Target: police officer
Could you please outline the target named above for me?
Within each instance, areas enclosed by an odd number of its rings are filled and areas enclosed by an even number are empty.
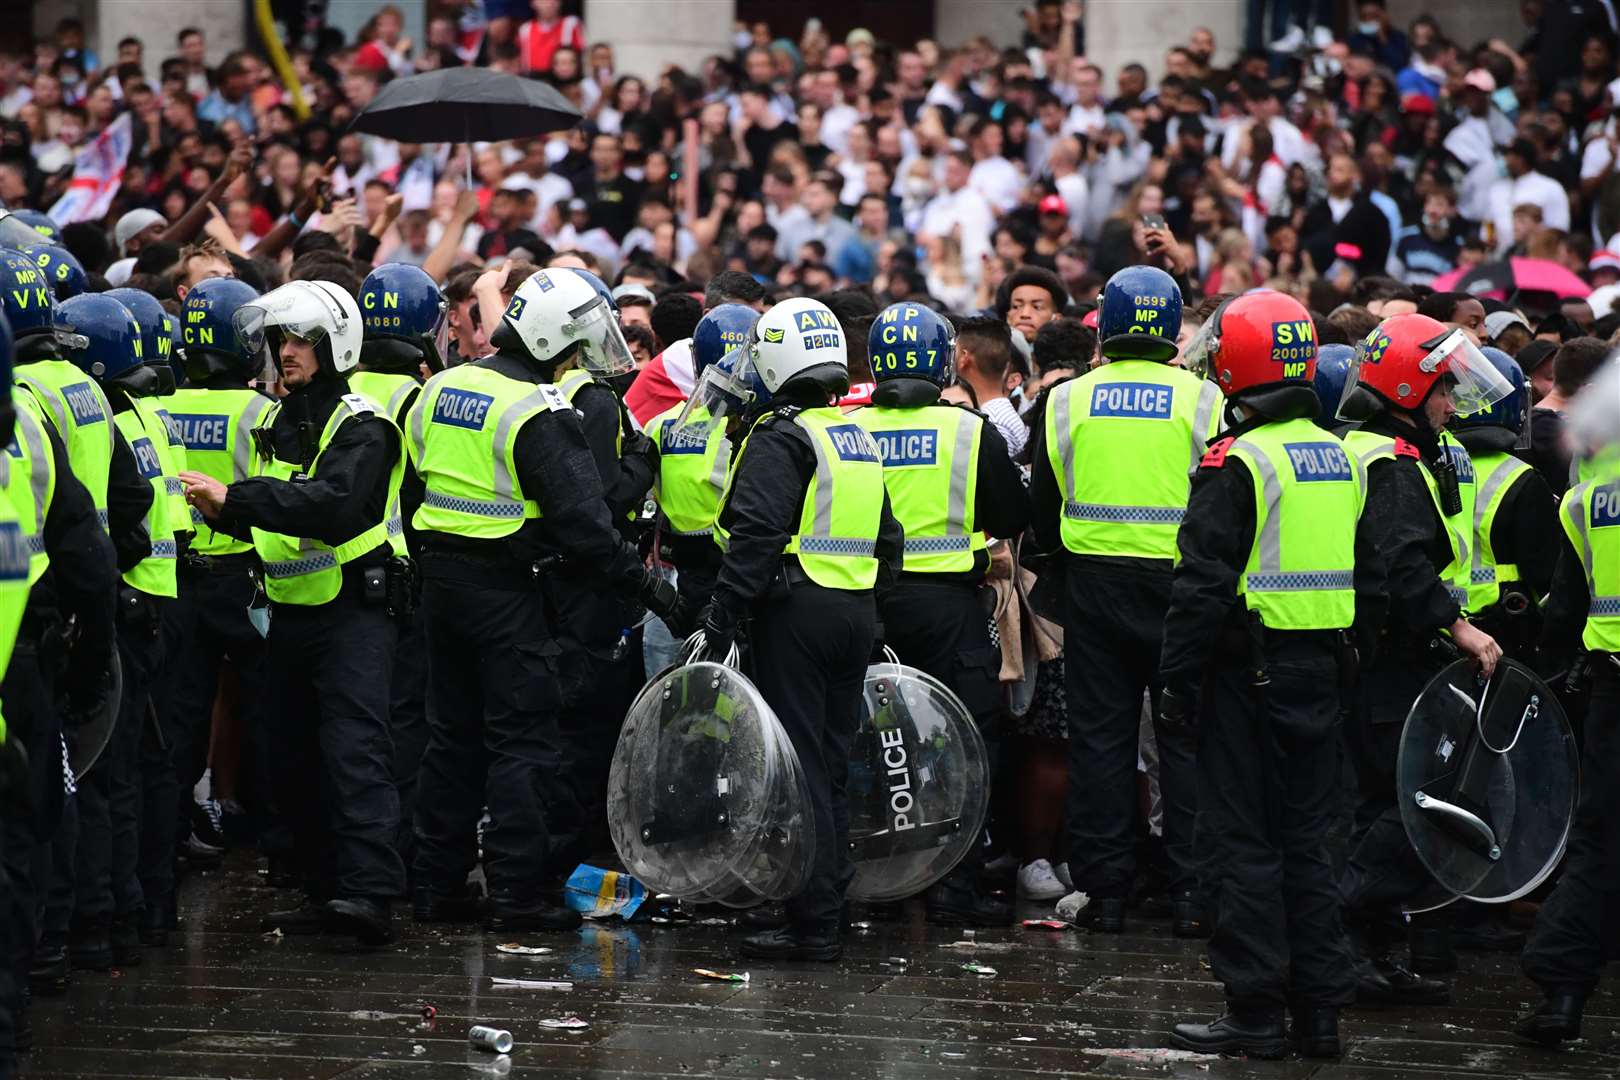
[[[881,311],[868,334],[867,351],[876,384],[871,405],[852,414],[878,445],[891,507],[905,534],[903,566],[895,586],[880,598],[879,610],[884,640],[904,662],[933,675],[953,691],[974,716],[989,748],[998,746],[995,727],[1001,704],[1000,651],[990,640],[989,625],[977,592],[990,563],[986,537],[1018,537],[1028,522],[1028,501],[1020,474],[998,429],[974,411],[940,403],[940,392],[954,377],[955,334],[947,321],[920,303],[900,302]],[[1009,905],[979,896],[975,886],[981,864],[979,844],[954,872],[928,892],[929,920],[942,924],[1000,925],[1010,919]]]
[[[256,562],[251,543],[215,529],[195,507],[187,507],[195,534],[179,567],[179,599],[169,633],[173,675],[158,697],[158,710],[176,774],[175,823],[153,841],[173,854],[179,842],[193,853],[219,853],[194,835],[193,785],[205,767],[211,720],[222,662],[228,659],[238,679],[241,723],[252,745],[253,777],[262,805],[274,802],[268,773],[278,739],[265,717],[264,638],[250,620],[249,609],[257,597]],[[187,471],[204,473],[227,487],[258,473],[253,435],[274,400],[248,384],[262,375],[263,357],[238,340],[233,323],[236,312],[259,295],[248,283],[228,278],[205,279],[187,292],[179,318],[186,385],[168,397],[166,410],[184,445]],[[175,925],[172,856],[154,871],[144,931],[155,944]],[[269,855],[270,884],[294,884],[286,850],[290,842],[283,828],[261,821],[260,845]]]
[[[1069,806],[1069,866],[1075,889],[1090,895],[1089,917],[1102,932],[1120,933],[1135,871],[1137,735],[1144,691],[1158,692],[1162,626],[1169,599],[1176,534],[1184,515],[1190,476],[1220,424],[1220,393],[1215,385],[1173,365],[1183,300],[1174,280],[1158,269],[1136,265],[1117,272],[1105,287],[1098,324],[1102,365],[1049,391],[1039,449],[1032,456],[1033,527],[1043,547],[1067,551],[1064,628],[1070,737]],[[1203,932],[1191,849],[1196,786],[1191,734],[1159,724],[1157,730],[1166,847],[1169,858],[1176,933],[1187,937]],[[1289,342],[1288,347],[1302,350],[1313,342]]]
[[[1620,761],[1620,456],[1620,439],[1588,456],[1594,477],[1577,484],[1563,497],[1558,514],[1563,539],[1547,603],[1541,645],[1547,670],[1577,670],[1589,690],[1582,757],[1583,785],[1561,877],[1540,911],[1522,957],[1523,971],[1546,995],[1543,1004],[1515,1027],[1521,1038],[1549,1047],[1580,1037],[1584,1003],[1598,983],[1606,955],[1612,955],[1615,913],[1620,907],[1615,867],[1620,864],[1620,786],[1613,782],[1615,762]],[[1608,426],[1613,440],[1620,369],[1612,359],[1609,371],[1595,379],[1572,408],[1572,433]]]
[[[575,358],[585,371],[618,371],[630,354],[608,303],[571,269],[547,269],[536,273],[518,288],[491,339],[495,354],[445,370],[428,381],[406,424],[411,457],[425,487],[415,521],[420,539],[429,658],[429,743],[419,787],[413,881],[414,913],[419,923],[477,919],[480,907],[464,883],[477,858],[477,824],[486,804],[490,819],[482,840],[490,903],[485,926],[494,931],[570,929],[580,924],[579,914],[560,905],[555,885],[568,868],[553,857],[553,822],[569,810],[560,770],[563,751],[557,726],[562,656],[556,610],[546,601],[540,578],[562,574],[592,578],[600,588],[636,597],[678,628],[689,621],[672,586],[645,571],[638,553],[616,533],[579,415],[547,377]]]
[[[1556,560],[1556,547],[1548,544],[1546,538],[1556,534],[1557,503],[1545,479],[1510,452],[1529,443],[1530,384],[1519,365],[1503,351],[1487,346],[1480,351],[1512,388],[1511,394],[1487,409],[1456,417],[1449,426],[1459,443],[1468,451],[1476,478],[1468,602],[1470,619],[1493,636],[1509,656],[1528,661],[1536,642],[1539,599],[1547,593]]]
[[[1337,1057],[1339,1008],[1353,1001],[1355,985],[1328,846],[1338,806],[1339,693],[1352,625],[1378,622],[1382,612],[1382,569],[1362,521],[1366,476],[1339,440],[1317,428],[1315,332],[1309,312],[1291,296],[1258,290],[1223,303],[1187,348],[1188,366],[1215,379],[1226,398],[1227,429],[1202,458],[1181,528],[1163,649],[1161,711],[1169,723],[1198,725],[1198,844],[1212,933],[1209,950],[1212,969],[1226,989],[1227,1013],[1211,1024],[1177,1023],[1171,1042],[1184,1049],[1279,1058],[1285,1051],[1284,1008],[1293,1010],[1293,1037],[1307,1057]]]
[[[4,716],[0,714],[0,901],[5,907],[0,913],[0,1075],[14,1076],[17,1024],[23,1018],[20,973],[12,962],[17,950],[19,933],[33,925],[32,912],[24,914],[16,909],[21,895],[15,891],[3,857],[12,825],[27,823],[29,816],[29,764],[22,731],[8,729]],[[0,675],[9,664],[24,616],[30,584],[31,557],[28,542],[16,508],[9,497],[14,468],[9,454],[0,454],[0,521]],[[15,413],[11,398],[11,363],[13,344],[9,323],[0,314],[0,439],[9,442],[15,431]],[[20,478],[25,485],[29,477],[25,470]]]
[[[436,341],[446,310],[446,302],[434,280],[417,266],[392,263],[377,267],[365,279],[358,298],[362,314],[363,330],[359,367],[348,375],[350,389],[375,401],[403,432],[408,411],[417,399],[423,379],[443,368]],[[412,828],[419,772],[428,741],[426,703],[428,662],[424,618],[419,608],[400,620],[398,654],[403,659],[394,666],[390,716],[394,747],[393,776],[400,803],[399,850],[409,872],[414,844]],[[420,546],[411,523],[420,501],[421,482],[408,461],[400,502],[408,547],[414,553]]]
[[[1394,775],[1399,735],[1411,704],[1454,649],[1476,660],[1488,676],[1502,653],[1496,641],[1464,619],[1470,564],[1472,466],[1465,451],[1443,432],[1457,412],[1484,409],[1511,390],[1465,335],[1426,316],[1408,313],[1385,320],[1361,344],[1339,413],[1369,416],[1345,441],[1368,473],[1367,510],[1374,545],[1386,564],[1389,611],[1384,630],[1376,641],[1365,635],[1359,644],[1364,658],[1347,742],[1357,775],[1358,797],[1350,854],[1341,883],[1348,926],[1359,948],[1357,1000],[1365,1004],[1427,1004],[1445,1002],[1450,990],[1443,981],[1419,977],[1390,956],[1392,930],[1399,934],[1399,907],[1430,880],[1407,841],[1395,803]]]
[[[362,335],[360,310],[353,296],[329,281],[294,281],[240,307],[232,321],[251,352],[268,342],[288,392],[255,434],[263,474],[227,485],[201,471],[184,473],[188,498],[219,531],[254,542],[272,612],[268,644],[281,811],[289,824],[306,895],[297,908],[269,913],[264,926],[290,933],[343,932],[369,946],[392,941],[390,900],[404,893],[404,869],[397,852],[398,798],[392,783],[392,750],[388,714],[400,582],[408,579],[398,498],[405,460],[400,431],[368,398],[349,392],[345,376],[358,362]],[[325,779],[319,798],[311,796],[310,777]]]
[[[854,875],[847,848],[849,813],[845,788],[850,747],[862,715],[862,685],[876,630],[875,592],[889,587],[902,562],[904,534],[890,509],[879,452],[866,430],[831,406],[850,386],[843,334],[834,313],[816,300],[796,298],[779,303],[761,317],[733,372],[739,382],[752,388],[753,400],[735,437],[739,443],[717,516],[715,536],[724,554],[713,597],[702,616],[706,656],[724,657],[747,618],[753,680],[790,737],[808,786],[815,823],[815,849],[809,881],[786,905],[788,924],[745,937],[742,949],[751,956],[833,960],[841,955],[840,919],[844,892]]]
[[[3,814],[3,850],[10,909],[4,916],[10,935],[0,959],[11,979],[15,1041],[19,1050],[26,1046],[25,1020],[15,991],[37,969],[39,992],[60,992],[66,988],[67,959],[59,937],[44,946],[53,951],[35,964],[40,902],[50,881],[51,843],[63,819],[65,797],[61,714],[85,714],[84,691],[95,697],[114,650],[115,555],[88,490],[72,472],[67,451],[54,429],[41,419],[34,398],[23,393],[0,403],[0,437],[10,441],[3,468],[6,504],[15,519],[29,555],[27,598],[0,694],[6,706],[7,740],[27,749],[28,775],[15,810]],[[55,335],[51,322],[30,326],[30,336]],[[70,620],[76,632],[64,657],[64,628]],[[57,701],[57,677],[61,673],[68,700]],[[9,361],[12,349],[0,346],[0,360]]]
[[[92,378],[106,396],[118,428],[128,442],[141,472],[153,489],[146,522],[151,554],[124,573],[119,598],[119,649],[122,695],[112,736],[78,786],[79,833],[75,862],[76,895],[69,948],[89,966],[92,953],[111,951],[111,962],[127,967],[141,961],[138,927],[144,905],[138,874],[142,739],[147,732],[148,692],[159,666],[163,607],[176,596],[176,550],[161,445],[167,447],[168,431],[156,414],[138,410],[134,402],[156,390],[161,379],[144,358],[147,343],[141,327],[127,307],[104,294],[82,294],[60,304],[59,314],[87,343],[71,353],[72,362]]]

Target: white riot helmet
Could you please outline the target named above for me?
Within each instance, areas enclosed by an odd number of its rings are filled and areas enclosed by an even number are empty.
[[[502,324],[512,330],[535,361],[544,362],[553,359],[577,342],[579,346],[579,366],[595,377],[607,378],[633,370],[635,363],[613,309],[583,277],[570,269],[550,270],[538,270],[518,287],[502,317]]]
[[[281,335],[289,335],[315,347],[318,355],[330,361],[333,370],[339,374],[347,373],[358,365],[363,334],[361,313],[355,298],[339,285],[325,281],[293,281],[239,307],[233,318],[238,339],[244,348],[255,353],[269,341],[273,360],[277,359]]]
[[[847,393],[849,383],[847,354],[843,331],[835,315],[824,303],[808,298],[792,298],[776,304],[759,319],[752,336],[752,364],[765,388],[774,396],[788,382],[808,376],[831,395]]]

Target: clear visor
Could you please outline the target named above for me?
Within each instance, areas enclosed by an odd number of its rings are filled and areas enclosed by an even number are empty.
[[[335,305],[312,290],[295,290],[279,289],[239,307],[232,319],[239,344],[248,352],[257,353],[265,346],[267,335],[274,331],[281,337],[290,336],[313,347],[326,337],[329,326],[343,314],[332,310]]]
[[[1218,317],[1212,316],[1199,329],[1197,333],[1182,352],[1182,366],[1193,373],[1207,379],[1215,379],[1215,374],[1211,372],[1210,367],[1213,356],[1219,351],[1220,341],[1217,329]]]
[[[1419,364],[1420,370],[1426,373],[1438,372],[1450,377],[1443,383],[1450,391],[1452,402],[1458,413],[1467,414],[1485,410],[1509,396],[1513,388],[1461,329],[1452,332],[1435,345]]]
[[[705,369],[700,376],[686,405],[676,422],[674,435],[678,439],[705,439],[713,432],[722,428],[728,417],[742,416],[754,399],[751,380],[752,360],[747,346],[739,346]]]
[[[19,249],[29,245],[39,243],[45,238],[30,225],[8,212],[0,211],[0,249]]]
[[[604,378],[616,376],[634,370],[635,362],[614,312],[599,295],[590,303],[575,312],[563,331],[572,339],[580,342],[580,366],[594,376]]]

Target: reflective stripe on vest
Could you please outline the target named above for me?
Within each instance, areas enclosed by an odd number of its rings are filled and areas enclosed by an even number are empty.
[[[1447,593],[1466,613],[1469,609],[1469,589],[1471,574],[1471,538],[1473,530],[1474,483],[1471,479],[1465,486],[1459,476],[1459,488],[1463,504],[1460,514],[1447,517],[1443,511],[1436,482],[1426,462],[1418,458],[1418,465],[1432,504],[1446,531],[1452,558],[1437,576]],[[1349,433],[1344,441],[1366,470],[1378,461],[1396,458],[1394,438],[1358,429]],[[1455,463],[1459,451],[1466,460],[1466,452],[1443,432],[1440,439]]]
[[[1256,612],[1267,627],[1279,630],[1345,629],[1353,623],[1355,611],[1354,540],[1366,493],[1365,470],[1340,442],[1306,419],[1263,424],[1232,444],[1228,454],[1249,469],[1255,483],[1256,536],[1238,590],[1249,610]]]
[[[407,442],[413,464],[425,487],[424,498],[412,521],[416,528],[482,539],[495,539],[515,533],[526,521],[541,517],[538,501],[522,492],[514,474],[516,437],[523,423],[542,412],[572,409],[554,385],[521,382],[474,363],[447,369],[427,381],[407,417]]]
[[[116,439],[110,404],[102,390],[87,374],[66,360],[50,359],[21,365],[15,371],[15,381],[28,389],[41,409],[41,416],[55,428],[64,445],[71,471],[88,490],[104,531],[109,528],[106,514],[110,468]]]
[[[341,567],[387,543],[395,557],[404,555],[403,523],[400,517],[399,493],[404,474],[404,452],[398,454],[390,467],[384,519],[334,547],[314,538],[289,536],[255,528],[251,532],[265,572],[267,597],[274,603],[310,606],[327,603],[337,596],[342,586]],[[384,416],[367,397],[347,393],[336,406],[323,429],[306,476],[316,477],[321,459],[341,425],[359,416],[373,416],[393,427],[393,421]],[[274,458],[263,465],[264,475],[289,482],[297,466]],[[267,424],[274,421],[274,412],[267,419]]]
[[[32,562],[24,536],[24,525],[19,521],[11,498],[0,498],[0,671],[4,671],[9,663],[25,612],[30,589]],[[14,478],[20,486],[23,479],[10,454],[0,453],[0,491],[10,492]],[[7,738],[4,720],[0,717],[0,742]]]
[[[1046,443],[1050,464],[1063,490],[1062,538],[1066,549],[1074,553],[1174,559],[1176,532],[1184,516],[1189,481],[1219,425],[1222,397],[1216,385],[1179,368],[1145,361],[1116,361],[1054,387],[1046,409]],[[1159,497],[1144,502],[1144,493]]]
[[[252,432],[260,426],[275,400],[250,388],[216,389],[185,387],[167,397],[165,409],[185,449],[186,468],[206,475],[227,486],[257,474],[259,461]],[[215,557],[253,551],[253,545],[214,530],[193,506],[187,510],[196,535],[189,548],[194,552]]]
[[[983,421],[971,411],[947,405],[931,405],[909,408],[865,407],[850,415],[871,434],[882,456],[884,480],[893,513],[905,531],[903,568],[909,572],[937,573],[968,572],[974,567],[974,552],[985,547],[984,537],[974,524],[978,457]]]
[[[395,373],[364,371],[354,371],[349,374],[348,381],[351,391],[362,394],[378,404],[388,417],[403,428],[405,420],[401,412],[408,396],[421,387],[421,383],[410,375]]]
[[[710,431],[705,442],[700,445],[694,440],[675,437],[675,426],[686,406],[683,402],[653,417],[645,426],[645,432],[659,448],[659,464],[654,489],[655,497],[668,525],[668,535],[680,537],[711,537],[721,497],[725,487],[731,459],[731,444],[722,426]],[[707,419],[707,411],[699,407],[694,410],[699,419]]]
[[[1496,515],[1514,483],[1532,470],[1528,464],[1506,453],[1485,453],[1474,459],[1477,483],[1474,513],[1474,532],[1470,575],[1469,610],[1477,613],[1500,599],[1500,586],[1520,580],[1517,565],[1498,563],[1490,542]]]
[[[133,406],[115,415],[115,422],[129,445],[139,472],[151,485],[153,496],[145,517],[150,546],[148,556],[122,574],[123,581],[132,588],[152,596],[172,598],[177,596],[174,531],[170,523],[171,502],[165,494],[166,456],[159,450],[158,441],[168,441],[168,429],[157,415]]]
[[[1587,481],[1570,490],[1560,504],[1559,519],[1570,544],[1579,552],[1590,595],[1588,614],[1581,641],[1588,650],[1620,653],[1620,470],[1611,466],[1606,482]]]
[[[42,421],[36,412],[37,404],[31,396],[25,395],[18,399],[21,404],[15,411],[16,421],[13,441],[5,457],[15,463],[10,475],[18,482],[14,488],[8,483],[9,499],[30,557],[29,584],[37,582],[50,564],[42,533],[43,525],[53,498],[56,479],[54,461]],[[28,482],[25,489],[20,482],[25,475]]]

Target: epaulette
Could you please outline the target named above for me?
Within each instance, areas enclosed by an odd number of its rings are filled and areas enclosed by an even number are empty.
[[[1394,453],[1398,456],[1407,457],[1417,460],[1421,460],[1421,453],[1418,447],[1410,441],[1397,437],[1394,442]]]
[[[570,411],[574,408],[563,392],[553,384],[547,383],[537,384],[537,391],[541,397],[547,409],[551,411]]]
[[[378,412],[378,406],[364,395],[351,393],[342,395],[341,399],[355,415],[372,415]]]
[[[777,419],[792,421],[805,409],[799,405],[785,405],[774,409],[763,417],[761,423],[766,424],[774,423]]]
[[[1219,440],[1209,447],[1200,462],[1200,467],[1220,468],[1224,466],[1229,450],[1235,441],[1235,437],[1229,436]]]

